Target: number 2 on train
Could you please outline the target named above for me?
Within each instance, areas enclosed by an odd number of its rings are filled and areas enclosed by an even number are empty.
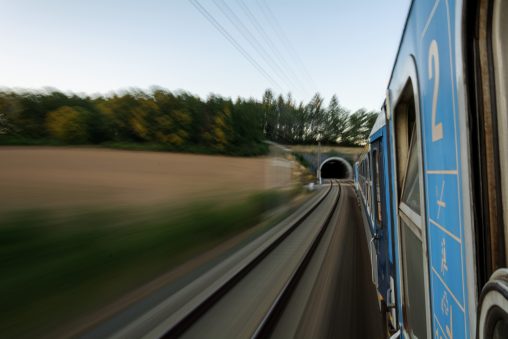
[[[432,80],[434,77],[434,83],[432,105],[432,141],[434,142],[439,140],[443,138],[443,130],[442,123],[436,123],[437,105],[438,94],[439,88],[439,57],[438,46],[436,40],[432,40],[429,48],[428,59],[428,70],[429,80]]]

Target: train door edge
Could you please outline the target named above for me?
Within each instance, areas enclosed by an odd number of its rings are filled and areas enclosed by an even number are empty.
[[[479,212],[476,217],[477,274],[478,286],[481,290],[478,302],[477,325],[477,337],[481,339],[486,338],[504,338],[508,336],[508,252],[508,137],[505,132],[508,125],[508,102],[506,98],[508,91],[508,24],[506,20],[508,5],[506,1],[496,0],[485,0],[479,2],[476,8],[471,7],[470,27],[474,27],[475,31],[466,32],[466,42],[472,67],[468,69],[470,77],[470,102],[472,126],[476,134],[472,134],[473,146],[479,145],[479,152],[472,152],[472,156],[479,155],[481,160],[475,162],[484,166],[475,168],[480,175],[478,181],[482,185],[477,185],[475,197]]]

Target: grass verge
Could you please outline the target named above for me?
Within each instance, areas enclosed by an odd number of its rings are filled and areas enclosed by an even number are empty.
[[[255,194],[244,200],[233,203],[203,201],[179,208],[146,212],[142,209],[67,211],[34,211],[10,213],[0,217],[0,257],[2,272],[0,279],[2,298],[0,329],[2,336],[13,338],[40,336],[71,320],[110,302],[119,296],[165,272],[194,254],[210,247],[260,222],[266,212],[288,201],[294,192],[269,191]]]

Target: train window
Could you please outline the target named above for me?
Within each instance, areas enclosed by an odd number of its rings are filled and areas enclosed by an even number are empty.
[[[421,196],[421,159],[420,154],[421,150],[418,130],[416,105],[411,82],[409,82],[402,93],[394,111],[397,172],[398,194],[398,214],[400,237],[400,248],[402,260],[403,308],[404,325],[409,337],[427,338],[428,314],[428,301],[427,284],[425,271],[426,263],[423,220],[423,200]]]

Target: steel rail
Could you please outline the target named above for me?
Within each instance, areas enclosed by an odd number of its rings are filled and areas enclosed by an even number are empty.
[[[332,190],[333,183],[330,183],[327,192],[313,205],[289,227],[285,231],[274,240],[257,256],[247,263],[230,278],[213,292],[204,300],[194,307],[169,328],[165,332],[161,337],[165,339],[170,338],[176,338],[180,336],[189,328],[218,301],[230,290],[273,250],[297,228],[326,198]],[[336,202],[326,222],[327,225],[336,206]]]
[[[340,182],[336,181],[339,187],[339,191],[335,202],[320,230],[309,247],[295,270],[288,279],[271,306],[269,310],[258,326],[251,338],[253,339],[269,337],[277,322],[284,310],[306,269],[323,236],[329,225],[332,217],[337,207],[340,197],[342,188],[341,187]]]

